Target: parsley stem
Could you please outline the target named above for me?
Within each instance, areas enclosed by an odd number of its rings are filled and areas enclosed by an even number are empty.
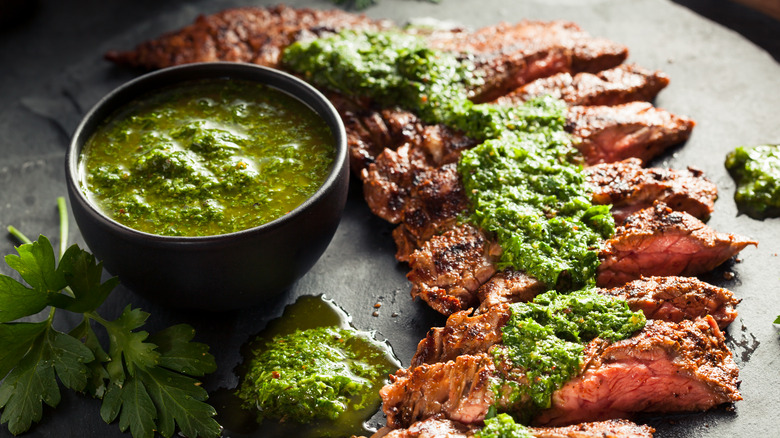
[[[67,243],[69,232],[69,227],[67,211],[67,206],[64,197],[61,196],[57,198],[57,202],[59,214],[60,224],[60,257],[63,256],[67,248]]]
[[[22,233],[19,230],[12,226],[8,226],[8,230],[10,234],[11,234],[24,244],[29,244],[33,242]]]

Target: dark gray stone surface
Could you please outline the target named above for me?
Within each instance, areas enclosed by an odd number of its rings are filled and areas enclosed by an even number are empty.
[[[749,248],[740,255],[740,263],[730,262],[704,279],[733,290],[742,300],[739,317],[726,333],[741,370],[743,401],[707,413],[640,417],[658,429],[657,437],[697,437],[774,436],[779,429],[780,335],[771,322],[780,312],[780,219],[757,221],[738,214],[732,198],[735,186],[722,165],[728,151],[737,146],[780,141],[780,24],[745,8],[721,1],[609,0],[486,1],[444,0],[439,4],[404,0],[382,0],[365,13],[402,22],[419,17],[453,20],[473,27],[527,18],[575,20],[592,34],[611,38],[630,47],[630,61],[666,71],[673,80],[655,104],[698,121],[690,142],[653,163],[671,167],[700,166],[719,187],[721,195],[709,224],[719,230],[749,235],[760,240],[759,248]],[[29,235],[57,236],[56,196],[65,196],[63,156],[70,136],[83,113],[110,89],[134,75],[101,60],[106,49],[123,49],[191,22],[198,13],[209,13],[240,4],[274,4],[262,1],[118,1],[74,0],[67,2],[40,0],[29,16],[0,31],[0,227],[13,225]],[[147,330],[154,331],[175,323],[187,322],[197,327],[197,339],[211,345],[220,369],[204,381],[209,391],[234,387],[238,381],[232,369],[241,362],[239,348],[299,295],[325,293],[351,314],[356,328],[376,330],[380,338],[388,339],[402,363],[407,366],[416,345],[430,326],[443,324],[444,318],[409,297],[404,266],[394,262],[391,226],[371,215],[361,198],[359,187],[353,185],[343,221],[328,251],[310,273],[279,298],[257,308],[216,315],[185,313],[149,302],[120,287],[111,296],[100,312],[111,319],[128,303],[152,313]],[[44,418],[25,437],[123,437],[116,424],[107,425],[98,417],[99,402],[63,390],[63,400],[56,409],[44,408]],[[294,6],[332,7],[325,0],[287,2]],[[9,237],[1,237],[0,255],[12,253],[15,242]],[[84,245],[74,224],[70,232],[70,241]],[[62,317],[56,323],[64,330],[74,322]],[[383,304],[377,316],[372,316],[376,302]],[[3,425],[0,437],[11,436]],[[3,264],[0,273],[11,273]],[[726,281],[725,272],[736,274]]]

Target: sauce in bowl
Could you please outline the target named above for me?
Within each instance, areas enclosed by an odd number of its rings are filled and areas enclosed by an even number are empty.
[[[305,104],[281,91],[265,85],[236,79],[208,79],[188,82],[152,93],[121,108],[97,129],[83,147],[80,162],[80,186],[85,195],[108,216],[122,224],[142,232],[171,236],[204,236],[230,233],[261,225],[279,218],[294,209],[315,193],[327,178],[335,158],[334,140],[327,123]]]

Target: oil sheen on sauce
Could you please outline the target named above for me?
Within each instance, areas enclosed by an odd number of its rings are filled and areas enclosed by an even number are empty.
[[[231,390],[221,390],[210,397],[218,412],[218,420],[226,429],[236,433],[230,436],[285,436],[306,438],[339,437],[358,435],[371,435],[374,428],[366,422],[377,412],[381,402],[378,391],[387,381],[387,376],[401,366],[386,343],[376,341],[372,333],[358,330],[351,326],[349,316],[331,301],[323,296],[303,296],[286,308],[282,316],[270,322],[265,329],[242,348],[243,362],[236,370],[240,380],[239,387]],[[348,331],[355,338],[359,338],[360,342],[351,344],[357,354],[356,359],[377,370],[381,377],[373,381],[366,393],[368,397],[359,409],[351,405],[334,420],[318,418],[307,420],[302,423],[289,418],[284,421],[266,417],[258,424],[259,412],[239,397],[239,393],[247,394],[246,386],[253,387],[247,377],[257,365],[252,361],[281,339],[297,332],[319,330],[329,328]],[[279,370],[282,378],[286,370]]]

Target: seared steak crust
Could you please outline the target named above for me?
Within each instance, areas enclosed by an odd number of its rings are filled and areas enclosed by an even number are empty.
[[[422,247],[411,254],[409,262],[411,270],[407,275],[413,286],[411,293],[414,298],[420,297],[436,310],[447,315],[470,307],[476,304],[476,290],[496,272],[495,263],[500,253],[500,248],[479,230],[471,225],[464,224],[454,227],[441,235],[437,235],[425,242]]]
[[[694,125],[693,121],[685,117],[677,116],[658,108],[647,102],[633,102],[627,104],[612,106],[576,106],[570,108],[567,117],[566,129],[581,141],[574,143],[589,165],[614,162],[633,157],[639,158],[644,163],[655,157],[671,146],[684,142],[689,137]]]
[[[397,371],[391,378],[392,382],[379,390],[388,426],[394,428],[408,427],[413,423],[440,413],[453,420],[465,423],[479,423],[485,418],[489,409],[496,401],[496,394],[494,390],[494,380],[500,376],[493,359],[490,355],[483,353],[476,355],[462,355],[451,361],[427,364]]]
[[[107,59],[118,64],[147,69],[157,69],[187,63],[213,61],[226,61],[245,62],[274,67],[280,66],[282,50],[299,39],[313,37],[347,28],[359,30],[375,30],[392,28],[391,23],[383,20],[373,20],[366,17],[338,10],[319,10],[281,6],[268,8],[258,8],[250,7],[229,9],[210,15],[201,15],[190,25],[139,45],[133,50],[122,52],[111,51],[106,54]]]
[[[606,420],[608,421],[584,423],[563,427],[532,427],[528,428],[531,435],[537,438],[652,438],[655,429],[645,425],[639,425],[627,420]],[[442,415],[435,416],[413,423],[408,429],[398,429],[382,428],[370,438],[471,438],[480,427],[472,425],[468,425],[448,419]]]
[[[654,277],[642,278],[612,289],[602,289],[601,293],[610,295],[626,301],[633,311],[641,310],[648,319],[655,319],[674,322],[711,315],[720,328],[724,328],[734,321],[737,315],[736,307],[740,300],[734,297],[733,293],[727,289],[715,286],[704,282],[693,277]]]
[[[537,438],[652,438],[655,431],[656,430],[646,425],[639,425],[627,420],[607,420],[607,421],[583,423],[562,427],[536,427],[530,428],[531,434]]]
[[[427,363],[446,362],[464,354],[475,354],[487,352],[494,345],[502,342],[501,329],[509,319],[511,315],[509,304],[499,304],[490,308],[488,312],[473,316],[469,316],[469,311],[459,311],[449,316],[444,327],[434,327],[429,330],[426,337],[418,345],[417,350],[411,361],[412,368]]]
[[[611,287],[618,286],[639,278],[643,275],[650,276],[670,276],[675,275],[694,276],[711,270],[738,253],[748,245],[757,245],[756,241],[742,236],[717,232],[699,220],[687,213],[674,211],[662,203],[657,203],[653,206],[640,211],[628,217],[621,227],[617,229],[614,237],[608,240],[600,254],[601,263],[598,269],[597,284],[602,287]]]
[[[686,212],[705,221],[714,209],[714,203],[717,197],[717,186],[703,176],[703,171],[691,166],[686,170],[678,170],[658,168],[642,168],[640,159],[632,158],[620,162],[599,164],[584,169],[587,182],[594,190],[591,198],[595,204],[612,204],[612,213],[617,223],[621,223],[629,215],[639,210],[652,206],[655,201],[661,201],[674,210]]]
[[[547,289],[546,285],[533,277],[523,272],[509,268],[497,273],[477,290],[477,295],[480,302],[480,306],[475,313],[481,314],[486,312],[494,306],[504,303],[524,302],[531,301],[537,295],[543,292]]]
[[[609,344],[592,343],[589,348],[596,351],[590,354],[581,374],[553,394],[552,407],[537,417],[536,423],[543,425],[556,425],[623,417],[635,412],[681,412],[706,410],[721,404],[742,400],[738,390],[738,369],[714,319],[706,317],[693,321],[685,320],[679,323],[651,320],[641,332],[628,339]]]
[[[502,23],[472,32],[435,32],[429,39],[429,45],[439,49],[462,53],[475,59],[478,69],[486,78],[484,86],[476,91],[474,100],[480,102],[490,101],[532,80],[561,72],[596,72],[619,65],[626,59],[628,52],[626,47],[607,40],[590,36],[574,23],[563,21],[523,21],[515,24]]]
[[[651,71],[632,64],[623,64],[614,68],[602,71],[596,74],[584,72],[573,75],[567,72],[559,73],[548,77],[535,80],[497,99],[495,103],[502,105],[515,105],[533,98],[548,95],[561,99],[570,106],[615,105],[636,101],[651,101],[669,82],[669,77],[661,71]]]

